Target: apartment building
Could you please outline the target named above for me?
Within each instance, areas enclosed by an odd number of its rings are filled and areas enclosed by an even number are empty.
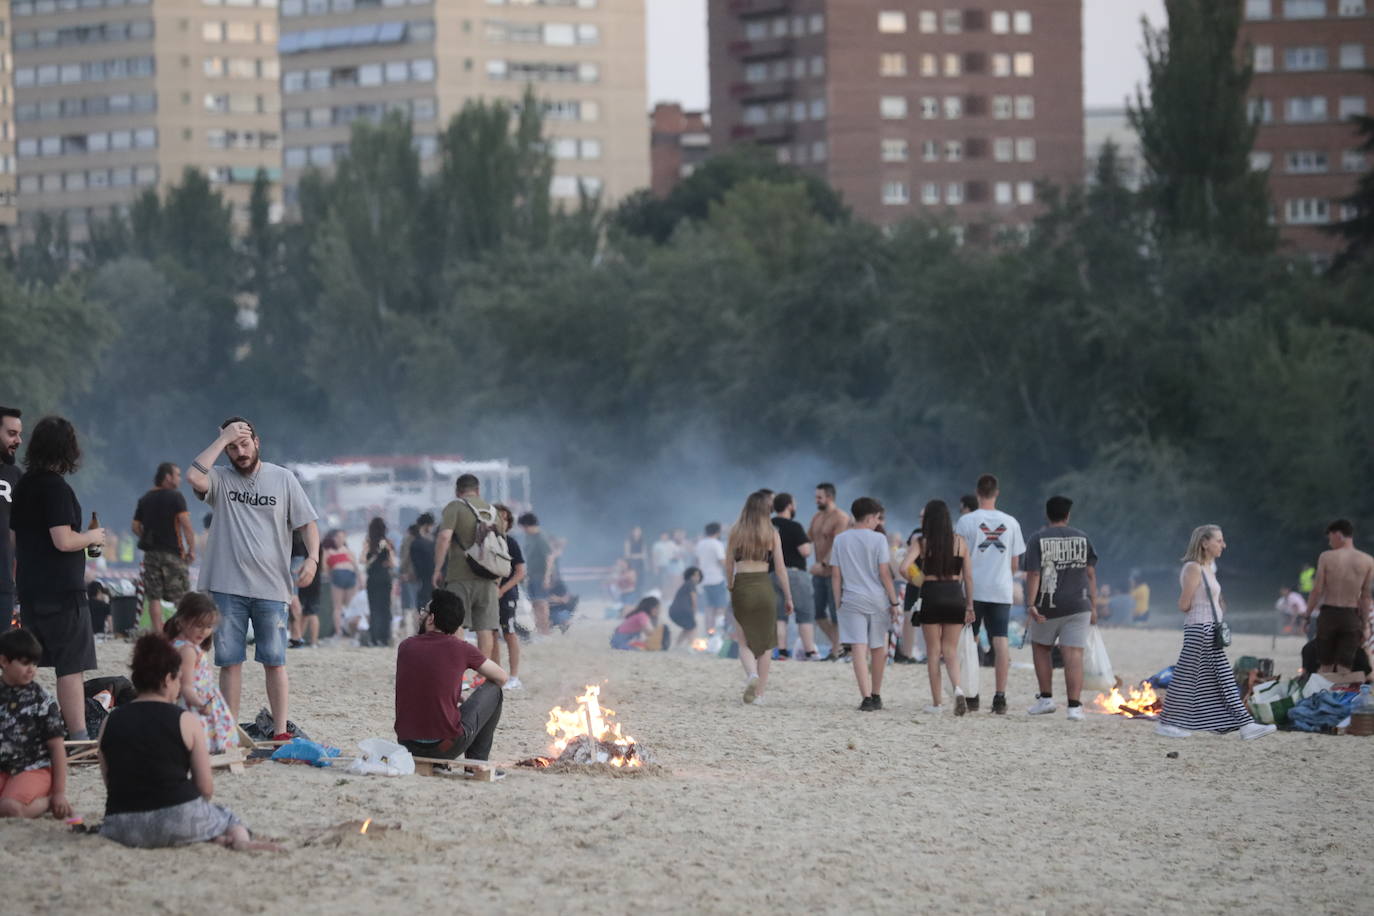
[[[483,98],[518,102],[531,84],[543,107],[555,163],[554,198],[570,202],[582,189],[612,202],[649,182],[643,0],[280,0],[284,151],[283,164],[288,204],[293,198],[293,186],[307,166],[329,168],[346,149],[352,122],[399,110],[411,118],[418,152],[429,167],[434,167],[440,132],[469,99]]]
[[[1240,45],[1253,64],[1252,106],[1260,125],[1252,156],[1252,167],[1268,171],[1273,213],[1283,241],[1294,250],[1325,257],[1340,248],[1341,242],[1321,228],[1349,216],[1339,201],[1353,192],[1360,176],[1371,167],[1366,156],[1357,149],[1359,138],[1348,119],[1370,113],[1374,87],[1374,23],[1365,0],[1237,0],[1245,5]]]
[[[960,226],[987,223],[1025,225],[1036,211],[1038,182],[1076,183],[1082,180],[1084,137],[1081,0],[1001,0],[961,6],[883,0],[709,0],[713,147],[753,142],[773,149],[778,158],[823,175],[861,216],[886,225],[924,213],[947,215]]]
[[[651,175],[650,188],[654,195],[660,198],[666,197],[681,179],[687,177],[710,153],[709,115],[703,111],[686,111],[678,103],[657,103],[650,115],[650,147]]]
[[[13,116],[12,58],[10,50],[10,0],[0,0],[0,233],[9,233],[17,222],[17,210],[15,204],[16,170],[14,144],[15,130]]]
[[[218,184],[243,220],[253,178],[260,166],[276,179],[280,172],[280,143],[276,0],[10,0],[10,18],[18,212],[21,229],[40,213],[65,214],[74,237],[80,238],[88,221],[127,206],[140,190],[174,184],[188,165],[202,169]]]

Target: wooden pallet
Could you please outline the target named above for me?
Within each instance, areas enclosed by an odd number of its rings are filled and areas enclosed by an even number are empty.
[[[235,749],[224,753],[210,756],[210,762],[212,769],[226,769],[232,774],[241,774],[245,772],[245,764],[246,758],[240,749]]]
[[[447,759],[415,757],[416,774],[427,776],[440,775],[460,778],[482,782],[493,782],[498,778],[495,766],[487,762],[471,761],[461,758]]]
[[[64,742],[68,765],[81,764],[93,764],[98,762],[98,739],[89,740],[68,740]]]

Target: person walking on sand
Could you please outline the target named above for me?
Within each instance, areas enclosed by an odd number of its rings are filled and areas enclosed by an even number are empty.
[[[963,627],[974,621],[972,566],[968,558],[968,546],[962,537],[954,533],[948,506],[943,500],[931,500],[922,511],[920,536],[903,559],[904,568],[918,563],[923,574],[919,620],[926,645],[928,675],[932,698],[932,703],[924,708],[926,713],[938,714],[944,711],[940,665],[943,660],[952,685],[955,716],[963,716],[968,709],[967,699],[962,689],[958,642]]]
[[[840,642],[849,648],[856,681],[861,697],[860,711],[877,711],[883,708],[881,693],[890,625],[896,622],[900,607],[890,566],[891,559],[886,535],[879,530],[884,518],[884,507],[875,498],[861,497],[852,504],[853,526],[837,535],[831,547],[832,590],[837,613]]]
[[[696,565],[702,572],[702,588],[706,613],[706,627],[708,631],[721,632],[726,624],[730,601],[728,594],[726,564],[726,549],[720,538],[722,527],[717,521],[705,525],[704,535],[697,543],[695,549]]]
[[[796,508],[794,499],[790,493],[777,493],[772,500],[774,515],[771,521],[781,537],[786,570],[775,570],[775,579],[787,578],[794,603],[794,617],[802,645],[804,661],[819,659],[814,640],[814,599],[807,574],[807,559],[811,554],[812,548],[804,528],[795,520]],[[786,613],[780,584],[775,584],[777,603],[779,654],[783,659],[789,657],[786,641],[788,618]]]
[[[776,645],[775,606],[772,577],[768,571],[768,559],[771,554],[775,570],[786,569],[780,536],[770,521],[771,497],[759,490],[748,497],[726,545],[723,568],[740,644],[739,656],[747,678],[742,699],[747,704],[760,704],[766,691],[772,652]],[[793,613],[793,598],[786,575],[778,579],[787,613]]]
[[[1241,739],[1251,740],[1272,733],[1277,727],[1255,722],[1241,698],[1233,671],[1222,645],[1218,643],[1217,625],[1224,617],[1225,608],[1219,583],[1216,578],[1216,560],[1227,547],[1221,530],[1217,525],[1201,525],[1192,532],[1180,574],[1181,592],[1177,607],[1185,614],[1183,646],[1166,694],[1156,733],[1162,737],[1187,738],[1194,731],[1239,732]]]
[[[1097,556],[1087,534],[1069,525],[1073,501],[1063,496],[1053,496],[1046,503],[1047,526],[1034,533],[1027,541],[1026,556],[1029,638],[1033,645],[1033,657],[1039,692],[1027,714],[1043,715],[1055,712],[1057,707],[1052,698],[1053,648],[1057,641],[1062,653],[1069,721],[1080,721],[1086,718],[1081,703],[1083,676],[1083,653],[1096,620],[1095,597],[1097,593],[1096,567]]]
[[[997,477],[984,473],[976,483],[978,508],[961,516],[955,529],[969,548],[974,582],[973,603],[975,615],[973,630],[976,637],[981,626],[986,629],[995,657],[995,690],[991,711],[996,714],[1006,714],[1006,692],[1010,667],[1008,636],[1014,577],[1025,545],[1019,521],[996,507],[1000,486]],[[978,699],[975,695],[967,700],[970,711],[978,709]]]
[[[815,622],[830,642],[831,650],[825,660],[834,661],[841,658],[841,642],[839,635],[830,561],[831,551],[835,537],[850,526],[850,517],[836,505],[837,490],[833,483],[824,482],[816,485],[815,498],[817,510],[808,527],[807,534],[813,546],[813,561],[810,570],[812,577]]]
[[[476,632],[478,649],[485,658],[493,651],[499,630],[499,612],[498,586],[495,579],[484,576],[473,569],[466,552],[478,538],[479,512],[500,521],[492,506],[481,497],[479,480],[475,475],[464,473],[455,480],[455,498],[444,508],[435,547],[436,567],[432,581],[436,588],[441,586],[458,595],[464,607],[468,627]]]
[[[1314,584],[1307,602],[1307,614],[1320,607],[1316,630],[1319,672],[1335,683],[1358,683],[1364,678],[1353,671],[1355,655],[1370,636],[1371,583],[1374,579],[1374,558],[1354,547],[1354,525],[1348,519],[1338,519],[1327,527],[1329,549],[1319,556]]]

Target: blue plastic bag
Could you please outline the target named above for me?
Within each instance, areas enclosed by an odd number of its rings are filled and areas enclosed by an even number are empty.
[[[310,740],[297,737],[276,749],[270,759],[275,760],[300,760],[308,762],[317,767],[325,767],[330,765],[330,758],[338,757],[341,752],[339,748],[326,746]]]
[[[1171,682],[1175,670],[1174,666],[1168,666],[1146,680],[1152,687],[1167,689]]]

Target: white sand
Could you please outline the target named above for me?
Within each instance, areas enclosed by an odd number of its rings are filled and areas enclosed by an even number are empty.
[[[1251,743],[1217,735],[1170,741],[1153,736],[1151,723],[1096,715],[1075,724],[1058,715],[1030,719],[1023,712],[1035,689],[1030,671],[1013,670],[1010,716],[990,715],[991,671],[984,671],[984,711],[961,719],[920,714],[928,698],[925,666],[890,668],[882,713],[861,714],[849,666],[790,662],[777,665],[765,709],[742,706],[739,663],[697,655],[612,652],[606,645],[609,623],[581,619],[570,633],[527,648],[522,674],[527,690],[509,695],[494,754],[501,763],[546,751],[546,712],[597,680],[628,732],[653,748],[669,769],[663,777],[622,779],[516,771],[495,785],[421,777],[386,779],[267,762],[217,779],[216,796],[260,833],[287,844],[286,854],[237,854],[211,847],[136,852],[96,837],[71,835],[57,822],[0,822],[0,871],[6,912],[221,913],[227,908],[263,913],[532,912],[548,913],[743,912],[748,910],[1153,913],[1351,913],[1371,911],[1360,839],[1371,817],[1367,767],[1374,744],[1366,739],[1281,733]],[[313,736],[351,750],[361,737],[391,736],[393,651],[331,649],[290,653],[294,718]],[[1175,661],[1180,633],[1106,630],[1118,672],[1139,679]],[[332,824],[368,816],[403,829],[330,847],[304,842]],[[90,823],[100,820],[105,795],[94,767],[82,767],[74,777],[69,797]],[[1275,655],[1280,672],[1297,669],[1298,641],[1240,636],[1232,654]],[[246,668],[245,719],[264,702],[260,668]],[[102,673],[122,673],[127,644],[101,648]]]

